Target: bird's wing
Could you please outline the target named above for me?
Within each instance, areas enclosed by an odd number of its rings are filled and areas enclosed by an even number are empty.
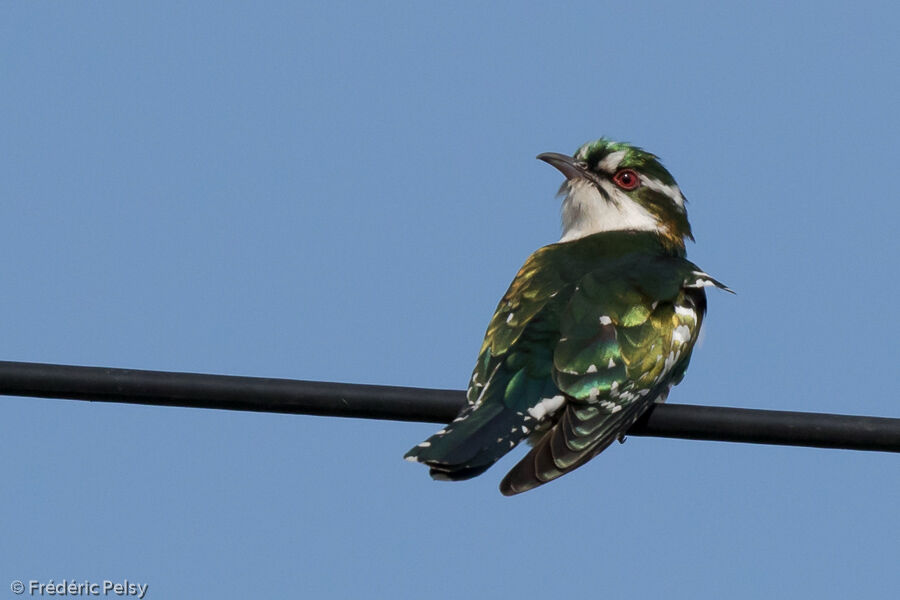
[[[559,338],[553,353],[553,379],[566,398],[565,406],[556,416],[555,424],[501,482],[501,491],[507,495],[519,493],[547,482],[582,465],[623,434],[654,401],[664,398],[669,388],[682,378],[698,335],[706,304],[703,285],[720,285],[684,259],[667,256],[635,255],[593,271],[580,279],[559,319]]]
[[[562,405],[563,399],[553,380],[553,348],[558,337],[560,313],[565,306],[565,298],[575,284],[565,282],[563,269],[552,268],[554,248],[544,248],[534,253],[520,270],[500,302],[489,325],[468,389],[466,407],[452,423],[408,452],[406,459],[429,464],[433,477],[447,479],[466,479],[482,472],[533,432],[535,427],[545,421],[548,414]]]

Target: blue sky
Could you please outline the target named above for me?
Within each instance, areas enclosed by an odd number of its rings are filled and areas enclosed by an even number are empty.
[[[601,135],[632,141],[660,155],[684,189],[696,238],[688,256],[739,294],[711,293],[705,340],[671,402],[898,417],[898,195],[898,9],[891,3],[755,3],[740,7],[709,3],[327,3],[16,3],[0,7],[0,156],[0,332],[2,359],[459,389],[467,383],[490,312],[526,256],[559,236],[558,172],[533,158],[542,151],[568,152]],[[400,460],[406,450],[436,429],[434,425],[7,398],[1,399],[0,598],[12,580],[123,580],[150,584],[147,598],[458,598],[463,597],[886,598],[900,588],[900,458],[887,454],[634,438],[553,484],[518,497],[502,498],[496,486],[522,448],[477,479],[457,485],[432,482],[422,467]]]

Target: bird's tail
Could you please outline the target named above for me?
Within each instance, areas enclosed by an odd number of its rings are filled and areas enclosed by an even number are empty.
[[[615,440],[620,438],[653,403],[645,400],[635,402],[617,413],[605,412],[595,405],[581,404],[569,404],[559,421],[541,438],[524,458],[511,469],[501,482],[500,489],[505,496],[514,495],[535,488],[579,467],[604,450]]]
[[[404,458],[411,461],[424,463],[431,468],[430,473],[434,479],[454,481],[468,479],[484,472],[495,462],[528,436],[530,431],[525,425],[526,415],[511,409],[499,402],[468,405],[453,422],[407,452]]]

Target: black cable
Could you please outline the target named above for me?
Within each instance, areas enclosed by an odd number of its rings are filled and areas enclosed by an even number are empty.
[[[442,423],[452,421],[465,401],[462,391],[215,375],[0,361],[0,394],[7,395],[203,408]],[[628,435],[720,441],[900,452],[900,419],[670,404],[654,406],[629,430]]]

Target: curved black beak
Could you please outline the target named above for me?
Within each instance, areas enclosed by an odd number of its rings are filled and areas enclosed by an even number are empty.
[[[585,177],[584,167],[572,157],[564,154],[549,152],[537,155],[536,158],[545,162],[556,168],[569,180]]]

